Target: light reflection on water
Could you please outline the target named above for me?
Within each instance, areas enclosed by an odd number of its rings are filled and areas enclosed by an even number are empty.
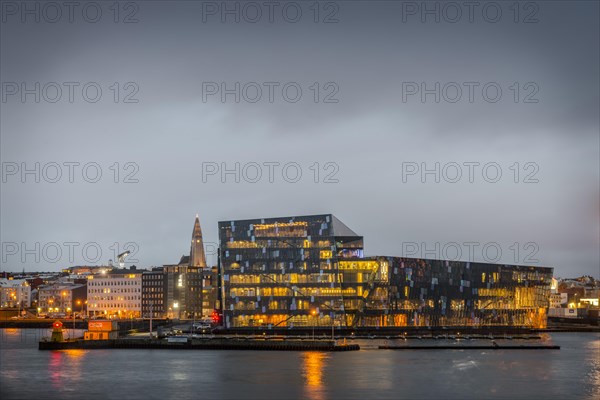
[[[81,362],[88,351],[79,349],[69,349],[71,350],[57,351],[50,352],[50,358],[48,371],[50,375],[52,386],[59,391],[70,389],[69,385],[75,384],[81,380]]]
[[[61,352],[52,352],[50,357],[49,371],[53,387],[59,390],[63,388],[63,385],[61,377],[62,373],[62,368],[63,356]]]
[[[586,376],[585,380],[590,382],[591,387],[590,394],[597,399],[600,398],[600,338],[599,340],[591,341],[587,343],[586,349],[588,356],[586,363],[589,363],[590,367]]]
[[[552,334],[547,340],[562,346],[561,350],[518,351],[502,350],[433,350],[409,351],[375,350],[378,341],[357,341],[369,350],[339,353],[231,351],[114,350],[37,351],[37,340],[48,333],[13,329],[0,330],[0,399],[5,400],[14,398],[109,399],[133,398],[222,399],[254,398],[271,399],[304,398],[313,400],[365,398],[442,398],[447,399],[512,398],[516,399],[537,398],[600,398],[600,335],[596,333],[570,333]]]
[[[310,351],[301,353],[302,361],[302,375],[305,380],[305,389],[306,397],[312,400],[320,400],[324,399],[324,395],[323,391],[324,387],[323,376],[325,363],[330,359],[330,354],[321,352],[314,352]]]

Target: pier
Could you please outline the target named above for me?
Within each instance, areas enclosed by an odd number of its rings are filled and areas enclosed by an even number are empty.
[[[329,340],[269,340],[213,338],[209,339],[196,339],[181,337],[179,341],[174,341],[144,338],[130,338],[103,340],[78,340],[57,342],[39,341],[39,350],[94,349],[155,349],[194,350],[249,350],[272,351],[322,351],[326,352],[353,351],[359,350],[360,346],[356,344],[342,344]]]
[[[441,345],[437,346],[433,345],[419,346],[414,346],[409,345],[405,346],[379,346],[378,349],[391,350],[559,350],[561,346],[551,345]]]

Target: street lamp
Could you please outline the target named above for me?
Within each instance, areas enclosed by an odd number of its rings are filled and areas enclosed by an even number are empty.
[[[73,311],[69,306],[66,310],[72,313],[73,321],[73,327],[72,334],[72,338],[74,338],[75,334],[75,312],[74,308]]]
[[[81,305],[81,309],[80,313],[81,315],[83,308],[83,304],[79,298],[76,302],[77,305]],[[73,309],[73,334],[75,330],[75,312]],[[81,318],[81,316],[80,314],[80,318]]]
[[[312,339],[314,342],[315,338],[315,324],[313,319],[312,330]],[[313,317],[316,316],[316,310],[312,310],[312,313]]]
[[[331,315],[331,319],[332,337],[332,341],[336,342],[335,341],[334,331],[335,313],[335,311],[332,311],[330,315]]]
[[[150,300],[150,318],[149,325],[150,339],[152,339],[152,326],[153,308],[153,300]]]
[[[61,309],[65,310],[65,306],[64,304],[66,293],[64,290],[61,294]]]

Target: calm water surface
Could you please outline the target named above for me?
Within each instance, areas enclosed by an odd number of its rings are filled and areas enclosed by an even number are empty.
[[[39,330],[0,329],[0,396],[1,400],[16,399],[283,399],[291,398],[320,399],[372,399],[376,398],[411,399],[543,399],[600,398],[600,333],[559,333],[545,336],[545,343],[559,344],[562,350],[498,350],[492,351],[470,350],[409,351],[375,350],[382,340],[358,341],[364,349],[356,352],[334,353],[303,352],[212,351],[140,350],[87,350],[37,351],[37,341],[45,333]]]

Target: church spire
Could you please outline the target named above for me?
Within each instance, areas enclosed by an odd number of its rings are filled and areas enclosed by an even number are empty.
[[[198,214],[196,214],[196,217],[193,230],[189,265],[193,267],[206,267],[206,262],[204,250],[203,245],[202,233]]]

